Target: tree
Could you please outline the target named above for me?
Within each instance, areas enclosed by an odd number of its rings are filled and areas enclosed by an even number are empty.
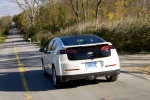
[[[65,10],[63,5],[61,4],[59,4],[59,11],[58,16],[58,20],[57,20],[60,28],[63,29],[61,28],[65,28],[65,26],[67,18]]]
[[[75,4],[74,6],[73,0],[70,0],[71,6],[76,17],[77,19],[78,24],[80,20],[79,13],[79,0],[75,0]]]
[[[17,3],[21,10],[24,12],[26,21],[29,27],[34,27],[35,25],[35,19],[36,15],[39,11],[40,3],[41,5],[40,0],[23,0],[23,2],[22,2],[18,0],[13,0],[13,2]]]
[[[84,23],[87,20],[87,13],[88,13],[88,0],[87,1],[83,0],[81,1],[81,5],[82,5],[83,19],[84,19]],[[87,2],[87,9],[85,7],[86,2]],[[87,10],[87,11],[86,11]]]
[[[98,18],[99,12],[99,8],[102,1],[103,0],[99,0],[96,6],[96,11],[95,9],[96,15],[96,23],[98,23]]]
[[[9,29],[12,21],[12,17],[11,16],[7,16],[3,17],[0,17],[0,43],[3,38],[2,37],[8,34]]]

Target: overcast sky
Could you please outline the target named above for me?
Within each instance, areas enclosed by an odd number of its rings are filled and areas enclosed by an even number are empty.
[[[18,6],[18,5],[13,2],[11,1],[13,0],[0,0],[0,17],[3,16],[8,16],[8,15],[12,16],[12,15],[20,13],[21,11]]]

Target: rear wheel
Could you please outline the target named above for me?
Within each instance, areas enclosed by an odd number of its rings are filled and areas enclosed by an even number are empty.
[[[56,71],[54,67],[53,69],[52,76],[53,82],[56,88],[58,88],[62,87],[62,82],[59,81],[56,76]]]
[[[114,75],[112,76],[105,76],[108,82],[113,82],[117,80],[118,76],[119,75]]]

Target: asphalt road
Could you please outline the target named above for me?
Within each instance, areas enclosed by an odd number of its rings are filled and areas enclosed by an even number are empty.
[[[76,81],[72,81],[65,84],[64,88],[60,89],[55,89],[55,88],[52,81],[48,76],[46,77],[42,75],[41,64],[40,59],[41,53],[38,52],[39,48],[39,47],[24,41],[22,39],[18,34],[15,27],[12,27],[6,43],[0,46],[0,100],[150,100],[150,80],[136,76],[133,75],[129,73],[126,73],[122,72],[119,76],[118,80],[115,82],[106,82],[105,78],[101,77],[95,81],[88,81],[82,80]],[[124,55],[120,56],[121,61],[121,65],[123,65],[127,64],[128,57]]]

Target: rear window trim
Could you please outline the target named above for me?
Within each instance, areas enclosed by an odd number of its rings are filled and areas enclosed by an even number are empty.
[[[76,35],[78,36],[71,35],[69,36],[64,36],[60,37],[60,40],[64,46],[80,46],[84,45],[82,46],[89,45],[93,45],[97,44],[106,43],[106,41],[98,36],[96,35],[78,35],[80,36]],[[84,39],[88,38],[89,40],[91,36],[91,40],[92,38],[93,40],[97,39],[98,41],[99,42],[96,41],[92,43],[93,42],[89,43],[77,44],[76,43],[78,42],[71,43],[73,44],[68,44],[68,45],[64,43],[64,42],[68,41],[66,39],[70,40],[68,39],[74,39],[76,37],[80,39],[83,38]],[[96,39],[94,39],[94,38],[95,38]],[[67,41],[64,41],[65,40]]]
[[[100,48],[105,45],[108,45],[109,47],[109,44],[100,44],[100,45],[86,46],[82,47],[84,46],[81,47],[81,46],[74,47],[66,48],[66,50],[71,50],[69,49],[73,50],[71,49],[76,50],[77,50],[77,54],[75,53],[73,54],[67,53],[68,60],[73,61],[80,60],[95,59],[107,57],[111,55],[111,50],[105,50],[103,51],[99,49],[98,51],[99,46]],[[86,54],[89,52],[93,52],[93,54]],[[85,50],[84,50],[81,48],[89,48]],[[84,56],[81,57],[81,52],[83,56],[84,54]],[[83,51],[85,52],[82,52]],[[78,56],[80,57],[77,57]]]

